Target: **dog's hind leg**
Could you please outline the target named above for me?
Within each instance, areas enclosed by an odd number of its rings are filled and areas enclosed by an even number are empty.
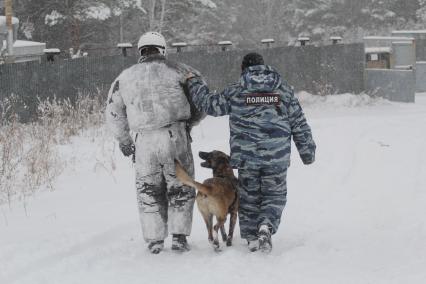
[[[208,238],[209,242],[213,242],[213,215],[211,214],[209,214],[208,219],[206,222],[206,226],[208,231]]]
[[[238,213],[237,215],[237,210],[235,210],[231,212],[230,221],[228,236],[227,240],[226,241],[226,245],[228,246],[232,246],[233,235],[237,219]]]
[[[213,246],[215,250],[216,251],[220,251],[220,248],[218,234],[219,230],[223,225],[224,227],[225,220],[226,222],[226,217],[220,216],[222,217],[217,216],[217,222],[214,227],[213,236]]]
[[[227,241],[227,236],[226,232],[225,227],[223,224],[220,228],[220,232],[221,232],[222,239],[224,242]]]
[[[200,209],[200,211],[205,222],[208,234],[208,238],[209,242],[213,242],[213,215],[202,211]]]

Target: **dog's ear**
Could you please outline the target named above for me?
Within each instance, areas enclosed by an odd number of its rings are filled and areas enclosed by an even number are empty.
[[[204,160],[206,160],[210,159],[211,155],[211,153],[207,152],[199,151],[199,157]]]
[[[199,157],[203,160],[204,160],[200,165],[205,168],[212,168],[212,163],[211,159],[212,157],[212,153],[210,152],[204,152],[200,151],[199,153]]]

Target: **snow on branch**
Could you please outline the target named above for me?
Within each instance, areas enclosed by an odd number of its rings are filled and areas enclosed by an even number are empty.
[[[213,1],[209,0],[195,0],[206,6],[210,8],[215,9],[217,8],[217,6]]]

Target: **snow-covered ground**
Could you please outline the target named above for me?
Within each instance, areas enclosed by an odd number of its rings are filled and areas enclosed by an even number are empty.
[[[100,137],[94,139],[87,135],[75,138],[71,145],[61,146],[60,152],[68,160],[67,169],[56,182],[56,191],[39,194],[29,201],[26,212],[18,202],[0,209],[0,283],[62,283],[115,283],[235,283],[426,283],[426,94],[418,94],[416,104],[403,104],[371,99],[365,96],[344,95],[332,97],[313,97],[307,94],[299,94],[318,145],[316,163],[309,167],[302,165],[295,150],[288,176],[288,201],[280,231],[273,237],[274,249],[270,255],[249,252],[237,232],[234,246],[216,254],[208,244],[206,230],[196,208],[194,212],[193,233],[189,239],[193,251],[179,255],[170,250],[170,239],[166,241],[167,249],[159,255],[150,255],[142,240],[135,200],[132,163],[117,152],[111,154],[113,143]],[[207,118],[194,132],[193,151],[219,149],[229,152],[227,118]],[[199,181],[211,175],[209,171],[198,166],[201,161],[196,158],[196,176]]]

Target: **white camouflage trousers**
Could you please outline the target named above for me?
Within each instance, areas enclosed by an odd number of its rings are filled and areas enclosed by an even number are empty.
[[[195,190],[179,182],[176,177],[174,159],[178,159],[187,171],[189,175],[193,176],[194,172],[193,158],[189,139],[184,122],[179,122],[163,128],[155,130],[145,130],[137,136],[135,143],[136,151],[136,182],[137,198],[141,224],[144,238],[147,242],[160,240],[164,240],[168,234],[177,234],[190,235],[192,226],[192,219],[195,196]]]

